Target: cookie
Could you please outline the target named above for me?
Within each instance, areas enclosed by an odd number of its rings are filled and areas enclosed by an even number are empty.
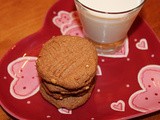
[[[87,90],[93,85],[94,82],[95,84],[95,79],[94,78],[90,78],[93,79],[92,82],[83,87],[78,89],[73,89],[75,90],[71,89],[73,90],[66,89],[62,87],[49,83],[48,83],[43,80],[42,83],[47,87],[45,88],[49,88],[47,89],[51,92],[63,94],[77,94]]]
[[[70,96],[68,95],[63,95],[59,93],[50,92],[46,86],[42,83],[41,86],[45,91],[48,95],[52,96],[53,98],[57,100],[58,98],[60,100],[65,98]]]
[[[51,96],[55,99],[57,100],[61,100],[67,97],[77,97],[81,96],[85,94],[89,91],[89,89],[76,94],[75,93],[73,94],[71,93],[63,94],[55,92],[53,92],[49,91],[47,87],[43,84],[41,84],[41,88],[42,86],[43,88],[47,94]],[[92,84],[91,88],[93,86]]]
[[[87,102],[87,101],[90,97],[93,89],[94,88],[94,84],[87,93],[82,96],[76,97],[68,97],[61,100],[57,100],[55,99],[51,96],[47,94],[43,87],[40,87],[40,90],[41,94],[45,100],[52,104],[58,108],[59,108],[74,109],[82,105]]]
[[[46,43],[44,45],[40,53],[36,63],[38,72],[41,77],[48,82],[49,82],[58,86],[61,86],[66,89],[77,89],[81,88],[85,86],[91,82],[96,73],[97,63],[97,54],[95,46],[88,40],[87,39],[75,36],[56,36],[58,37],[54,37]]]

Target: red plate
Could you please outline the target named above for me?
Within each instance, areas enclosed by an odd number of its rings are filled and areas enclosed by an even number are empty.
[[[75,11],[75,8],[73,0],[68,0],[68,5],[62,0],[60,0],[50,9],[46,17],[45,23],[40,31],[25,38],[15,45],[4,57],[0,62],[0,80],[1,84],[0,93],[0,105],[10,114],[19,119],[42,120],[46,119],[63,120],[94,120],[117,119],[124,119],[131,118],[160,110],[160,58],[160,44],[152,31],[142,19],[138,17],[134,23],[129,33],[129,35],[124,46],[120,51],[113,55],[99,55],[99,60],[97,74],[96,78],[97,80],[95,88],[91,97],[83,106],[71,111],[64,109],[57,110],[54,106],[45,101],[41,96],[39,92],[39,80],[35,66],[35,60],[43,44],[52,37],[63,34],[83,36],[82,27],[78,21],[79,19]]]

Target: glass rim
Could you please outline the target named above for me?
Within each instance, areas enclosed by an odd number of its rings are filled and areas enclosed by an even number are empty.
[[[89,7],[83,4],[78,0],[74,0],[80,4],[84,7],[94,12],[96,12],[104,14],[122,14],[130,12],[135,10],[142,6],[147,0],[142,0],[144,1],[137,6],[129,10],[118,12],[110,12],[100,11]]]

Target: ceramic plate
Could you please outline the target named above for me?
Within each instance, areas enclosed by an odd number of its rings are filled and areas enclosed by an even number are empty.
[[[160,110],[160,48],[160,44],[154,34],[145,22],[139,16],[135,21],[129,33],[125,43],[121,50],[112,55],[107,55],[99,54],[99,58],[96,77],[97,80],[95,88],[89,100],[82,106],[74,110],[58,109],[44,100],[39,92],[39,79],[35,66],[35,62],[41,48],[44,43],[54,36],[61,35],[75,35],[83,37],[82,27],[79,20],[74,4],[73,0],[68,0],[69,5],[65,3],[64,0],[61,0],[52,6],[47,15],[42,29],[35,33],[25,38],[11,48],[0,62],[0,104],[7,112],[18,119],[43,120],[48,119],[53,120],[94,120],[117,119],[125,119],[147,114],[155,111]]]

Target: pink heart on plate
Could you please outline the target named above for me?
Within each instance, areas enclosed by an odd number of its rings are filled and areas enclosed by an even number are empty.
[[[142,50],[148,50],[148,44],[146,39],[144,38],[142,38],[136,45],[137,49]]]
[[[12,96],[18,99],[25,99],[30,97],[34,95],[38,92],[40,87],[39,78],[36,68],[36,63],[37,57],[31,57],[27,56],[29,57],[22,57],[18,58],[10,63],[7,68],[8,72],[13,79],[11,82],[10,87],[10,92]]]
[[[116,111],[121,111],[121,112],[125,111],[125,105],[124,101],[120,100],[119,101],[111,103],[111,107],[110,105],[111,109],[112,109]]]
[[[70,23],[68,22],[72,19],[70,13],[69,13],[65,11],[61,11],[57,13],[59,14],[53,18],[52,21],[56,26],[60,28],[63,24]]]
[[[62,114],[72,114],[72,110],[70,110],[63,108],[59,108],[58,111]]]
[[[160,107],[160,95],[159,97],[160,91],[160,66],[158,65],[149,65],[145,66],[139,71],[138,76],[138,82],[141,88],[141,89],[135,92],[130,96],[129,100],[129,104],[132,109],[136,110],[141,112],[154,111],[158,110]]]

